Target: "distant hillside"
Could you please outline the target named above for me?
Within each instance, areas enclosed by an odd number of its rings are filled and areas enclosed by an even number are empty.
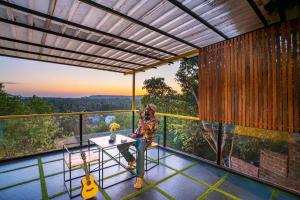
[[[109,99],[114,98],[127,99],[131,99],[132,97],[133,96],[118,95],[91,95],[93,96],[85,97],[84,98],[99,99]],[[134,98],[139,99],[143,98],[141,97],[143,96],[137,96]]]
[[[97,111],[120,110],[130,110],[131,108],[131,96],[113,95],[93,95],[88,97],[74,98],[70,98],[48,97],[40,97],[43,99],[47,102],[51,104],[53,107],[55,112],[68,112],[91,111]],[[136,99],[136,104],[137,106],[140,102],[142,96],[137,96]],[[22,97],[22,99],[26,104],[29,100],[29,97]]]

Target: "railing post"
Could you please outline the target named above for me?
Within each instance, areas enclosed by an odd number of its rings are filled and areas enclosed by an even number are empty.
[[[223,125],[220,121],[218,129],[218,135],[217,150],[217,164],[220,165],[221,165],[222,150],[221,150],[223,135]]]
[[[80,141],[80,145],[82,145],[83,135],[83,117],[81,113],[79,116],[79,127]]]
[[[167,138],[165,137],[167,137],[166,133],[167,135],[167,118],[165,115],[163,118],[163,146],[166,147]]]
[[[132,82],[132,133],[136,130],[134,129],[135,127],[135,73],[133,73]]]
[[[135,111],[132,111],[132,134],[135,130]]]

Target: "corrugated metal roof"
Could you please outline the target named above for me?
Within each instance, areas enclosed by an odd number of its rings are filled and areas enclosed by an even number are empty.
[[[141,68],[145,69],[145,65],[152,65],[181,54],[224,40],[223,33],[227,39],[263,27],[262,23],[250,5],[247,0],[178,0],[183,7],[179,7],[170,0],[101,0],[91,1],[69,0],[12,0],[0,1],[0,46],[7,49],[0,48],[0,54],[39,60],[119,72],[124,73],[130,73]],[[211,25],[216,31],[206,25],[185,11],[185,7]],[[258,8],[263,9],[257,1]],[[6,41],[6,37],[14,40]],[[17,49],[15,51],[8,49]]]

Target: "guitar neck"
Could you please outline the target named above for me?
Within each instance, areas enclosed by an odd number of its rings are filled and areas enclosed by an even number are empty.
[[[85,173],[86,179],[89,180],[90,175],[88,169],[86,159],[84,156],[83,161],[83,165]]]

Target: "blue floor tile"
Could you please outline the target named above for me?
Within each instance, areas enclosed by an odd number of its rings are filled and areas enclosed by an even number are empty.
[[[223,194],[216,191],[214,191],[210,193],[206,199],[207,200],[231,200],[231,198]]]
[[[39,179],[38,181],[36,181],[21,185],[6,189],[1,191],[0,194],[0,199],[3,200],[38,200],[42,199],[41,186]]]
[[[43,165],[44,174],[45,176],[56,173],[64,171],[63,170],[63,160],[59,160],[61,161],[57,161],[44,164]]]
[[[219,187],[219,189],[232,194],[242,199],[247,199],[251,200],[255,199],[259,200],[268,199],[271,197],[272,191],[271,189],[264,185],[245,178],[241,178],[241,177],[234,175],[230,175]]]
[[[4,171],[6,171],[19,168],[28,166],[33,165],[38,163],[38,160],[36,159],[24,159],[26,160],[15,161],[7,163],[4,163],[0,165],[0,173]]]
[[[207,190],[208,188],[205,186],[195,182],[193,180],[189,179],[182,175],[179,174],[157,185],[157,187],[168,193],[168,194],[172,196],[176,199],[195,199]]]
[[[175,171],[164,166],[160,165],[157,166],[147,172],[145,172],[145,174],[144,178],[152,182],[153,183],[158,181],[166,177],[175,173]]]
[[[133,187],[134,184],[136,180],[135,179],[131,179],[127,181],[114,186],[110,187],[106,189],[105,190],[110,197],[114,200],[118,200],[128,195],[137,191],[139,191]],[[144,185],[143,184],[144,188],[146,185],[147,184],[143,183]],[[122,180],[120,179],[115,179],[114,181],[118,180]]]
[[[30,167],[18,170],[12,171],[5,173],[0,174],[0,188],[23,182],[26,181],[34,179],[39,178],[39,171],[38,166],[32,166],[34,167]]]
[[[186,167],[194,162],[194,161],[188,158],[183,158],[185,157],[174,155],[172,155],[170,156],[160,160],[160,162],[161,162],[169,166],[178,170],[180,170]]]
[[[154,189],[150,189],[146,191],[139,195],[134,198],[131,199],[135,200],[165,200],[169,199],[164,196],[159,192]]]
[[[154,159],[157,159],[158,157],[158,148],[154,148],[150,150],[148,150],[148,156]],[[171,153],[161,148],[159,150],[159,157],[161,158],[165,157],[169,155],[171,155]]]
[[[215,184],[219,179],[223,177],[226,173],[225,171],[208,165],[209,164],[200,163],[184,171],[184,173],[189,175],[195,178],[211,185]]]
[[[42,159],[41,157],[43,163],[45,162],[54,161],[52,160],[62,159],[63,158],[63,154],[61,153],[51,153],[51,154],[43,156],[42,155]]]
[[[282,192],[278,195],[277,200],[299,200],[300,198],[300,197],[293,196]]]

